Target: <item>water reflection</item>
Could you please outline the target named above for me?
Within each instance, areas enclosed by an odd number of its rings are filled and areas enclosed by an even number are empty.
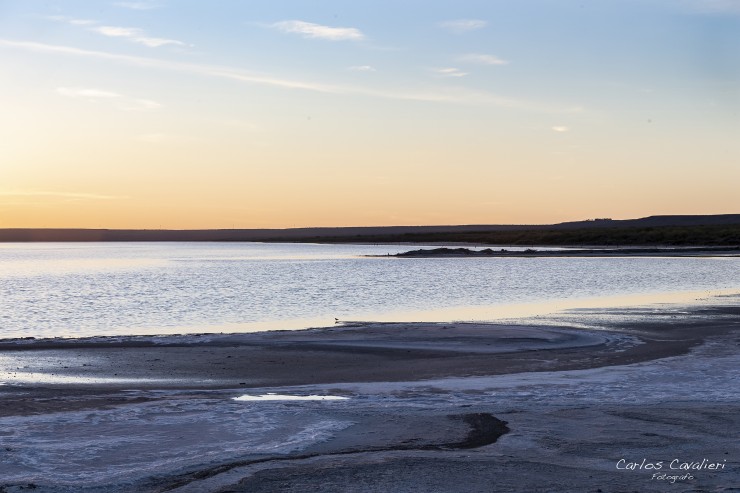
[[[331,326],[335,317],[342,320],[410,321],[491,320],[548,313],[568,308],[638,304],[665,300],[699,291],[740,290],[740,258],[541,258],[407,259],[362,257],[408,250],[409,245],[213,244],[194,243],[146,244],[4,245],[0,252],[0,338],[112,336],[116,335],[251,331]]]

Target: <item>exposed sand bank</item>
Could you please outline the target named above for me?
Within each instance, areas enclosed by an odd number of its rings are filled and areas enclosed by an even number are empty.
[[[632,337],[611,333],[588,332],[564,328],[478,324],[357,324],[320,329],[243,334],[159,337],[108,338],[24,341],[22,345],[6,344],[0,355],[6,369],[0,379],[10,382],[72,385],[76,383],[118,388],[201,388],[258,387],[376,381],[404,381],[453,376],[482,375],[550,369],[570,369],[637,361],[683,351],[696,341],[682,338],[648,348]]]
[[[113,492],[422,491],[646,491],[651,492],[728,491],[740,482],[740,355],[738,335],[740,310],[734,297],[724,306],[696,309],[664,307],[652,317],[606,317],[601,331],[527,325],[447,324],[355,324],[303,331],[250,334],[6,342],[0,352],[0,439],[0,490],[16,492],[32,483],[38,491]],[[347,400],[266,402],[236,401],[234,397],[267,393],[342,396]],[[670,480],[688,471],[669,469],[673,458],[682,463],[706,460],[725,466],[720,470],[693,470],[693,479]],[[618,461],[665,461],[666,479],[653,479],[654,470],[618,469]]]

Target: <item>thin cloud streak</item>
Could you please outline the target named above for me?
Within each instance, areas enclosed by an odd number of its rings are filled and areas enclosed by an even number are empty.
[[[99,26],[90,30],[110,37],[131,37],[139,35],[143,30],[136,28],[129,28],[110,26]]]
[[[97,24],[97,21],[89,19],[84,19],[70,18],[72,17],[57,15],[59,16],[48,16],[47,19],[57,22],[62,22],[78,26],[88,26]]]
[[[106,99],[122,98],[120,94],[108,91],[96,89],[76,88],[59,87],[55,90],[59,94],[66,97],[78,98],[99,99],[99,98]]]
[[[500,58],[492,55],[482,54],[467,54],[460,57],[459,59],[461,62],[484,65],[505,65],[509,64],[509,61]]]
[[[298,89],[329,94],[348,95],[357,95],[397,100],[427,102],[467,104],[485,104],[536,112],[559,113],[571,113],[584,111],[582,107],[547,104],[507,98],[492,93],[461,88],[443,88],[427,91],[402,92],[390,90],[380,90],[364,87],[342,86],[277,78],[264,75],[258,75],[227,67],[219,67],[169,61],[159,59],[117,54],[35,42],[0,39],[0,46],[41,53],[60,54],[114,61],[140,67],[168,70],[198,75],[239,81],[247,83],[291,89]]]
[[[117,200],[130,198],[126,196],[120,196],[106,195],[87,193],[55,191],[42,190],[0,190],[0,197],[53,197],[73,199],[100,200]]]
[[[356,41],[365,39],[365,35],[360,30],[355,28],[337,27],[333,27],[297,20],[288,20],[274,23],[270,26],[285,33],[292,33],[299,34],[306,38],[325,39],[323,40],[338,41],[345,40]]]
[[[164,107],[161,103],[154,101],[146,99],[134,99],[119,107],[121,109],[131,111],[141,111],[154,110]]]
[[[438,25],[444,29],[457,34],[461,34],[481,29],[487,26],[487,21],[476,19],[459,19],[457,20],[452,20],[441,22]]]
[[[139,2],[132,2],[122,1],[120,2],[115,2],[113,5],[133,10],[142,10],[142,11],[155,9],[160,7],[160,5],[155,3],[141,1]]]
[[[120,37],[139,44],[154,48],[167,45],[182,46],[188,46],[184,42],[172,39],[153,37],[146,35],[143,29],[137,28],[103,25],[99,25],[98,21],[87,19],[78,19],[65,16],[51,16],[47,19],[59,22],[63,22],[71,25],[88,27],[89,31],[109,37]]]
[[[180,41],[172,39],[160,38],[146,36],[141,28],[132,28],[112,26],[98,26],[90,29],[90,30],[109,37],[120,37],[125,38],[133,42],[154,48],[167,45],[186,46],[186,44]]]
[[[76,88],[60,87],[56,89],[57,94],[68,98],[81,99],[94,103],[101,101],[111,101],[117,109],[128,111],[143,111],[160,109],[163,105],[155,101],[144,99],[130,98],[115,92],[91,88]]]
[[[457,68],[451,67],[447,67],[449,68],[445,68],[431,69],[434,73],[440,76],[447,77],[463,77],[469,74],[464,72]]]

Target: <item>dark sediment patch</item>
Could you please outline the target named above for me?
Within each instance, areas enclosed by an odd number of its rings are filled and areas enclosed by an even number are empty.
[[[454,444],[449,448],[458,449],[469,449],[476,448],[492,444],[496,442],[498,438],[510,431],[506,422],[499,419],[488,413],[473,413],[464,415],[460,418],[467,423],[471,428],[469,433],[465,441]]]
[[[119,406],[153,401],[158,398],[152,396],[134,395],[118,391],[102,392],[98,389],[87,390],[70,388],[63,391],[51,388],[41,388],[7,387],[3,386],[0,390],[0,418],[8,416],[25,416],[88,410],[103,410],[112,409]]]
[[[401,443],[385,446],[353,448],[331,452],[296,454],[284,456],[273,456],[247,460],[236,461],[188,473],[172,478],[158,478],[148,487],[162,493],[176,489],[196,481],[204,480],[237,468],[266,463],[279,463],[334,456],[348,456],[357,454],[390,452],[399,451],[443,451],[473,449],[493,444],[503,435],[510,431],[507,422],[499,419],[489,413],[467,413],[469,414],[447,415],[448,419],[464,422],[469,428],[468,432],[463,440],[450,442],[422,444],[415,444],[423,438],[409,440],[405,440]]]

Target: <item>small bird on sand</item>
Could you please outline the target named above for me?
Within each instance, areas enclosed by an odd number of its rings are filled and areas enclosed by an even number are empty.
[[[335,323],[339,323],[339,319],[335,317],[335,319],[334,317]]]

